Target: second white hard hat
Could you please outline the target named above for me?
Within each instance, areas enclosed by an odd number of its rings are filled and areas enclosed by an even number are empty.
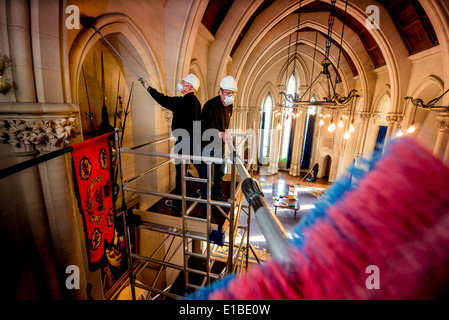
[[[190,75],[185,76],[182,80],[186,82],[187,82],[192,85],[195,90],[198,90],[200,85],[200,82],[198,78],[193,74],[188,74]]]
[[[219,85],[221,89],[229,90],[237,92],[238,91],[237,86],[237,82],[232,76],[228,75],[222,79]]]

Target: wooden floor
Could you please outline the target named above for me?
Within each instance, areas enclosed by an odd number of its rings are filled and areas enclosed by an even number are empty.
[[[253,173],[253,177],[258,180],[263,181],[267,181],[280,183],[289,185],[292,184],[294,185],[299,184],[303,186],[309,186],[319,188],[328,188],[333,184],[326,179],[322,178],[318,178],[315,182],[310,182],[305,179],[303,180],[305,173],[301,174],[302,175],[296,177],[292,176],[286,171],[280,171],[276,174],[269,174],[266,167],[260,167],[258,171]]]

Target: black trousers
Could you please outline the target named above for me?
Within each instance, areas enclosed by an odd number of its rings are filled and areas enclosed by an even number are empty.
[[[222,185],[225,172],[226,164],[224,163],[218,163],[213,162],[211,165],[212,194],[211,195],[212,199],[217,199],[223,195],[223,187]],[[223,159],[224,155],[224,148],[219,148],[221,149],[217,149],[210,151],[210,157],[218,157]],[[201,199],[207,199],[207,184],[202,182],[200,187],[201,193]],[[206,179],[207,177],[207,164],[203,162],[201,165],[201,172],[200,177]],[[206,205],[202,204],[202,213],[205,218],[206,215]]]
[[[188,147],[190,151],[187,153],[190,155],[195,155],[200,156],[200,149],[199,144],[195,144],[192,139],[187,139],[181,140],[179,137],[177,141],[174,146],[180,147],[183,146],[187,148]],[[182,191],[182,184],[181,165],[180,160],[178,160],[179,164],[175,164],[176,173],[174,194],[181,195]],[[199,176],[201,176],[201,171],[202,169],[201,162],[196,163],[195,160],[193,163],[197,171]],[[181,200],[172,200],[175,205],[181,206]],[[185,149],[181,149],[182,153],[186,155]],[[181,154],[180,152],[177,154]],[[193,149],[196,148],[197,150]],[[188,161],[186,164],[187,165]]]
[[[212,194],[212,199],[216,199],[223,195],[223,189],[222,184],[226,166],[224,163],[216,163],[212,162],[211,165]],[[219,149],[213,150],[209,153],[211,157],[218,157],[223,159],[224,153],[224,148]],[[201,171],[200,175],[202,179],[207,177],[207,164],[203,162],[201,165]],[[203,182],[201,185],[201,190],[202,198],[206,200],[207,194],[207,185]]]

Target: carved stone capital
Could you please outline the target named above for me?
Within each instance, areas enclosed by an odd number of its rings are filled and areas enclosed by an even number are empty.
[[[441,131],[449,131],[449,117],[437,117],[437,128]]]
[[[235,115],[243,113],[244,109],[243,111],[243,107],[239,106],[234,106],[233,109],[233,115]]]
[[[386,118],[386,122],[387,120],[388,124],[393,125],[395,124],[398,125],[402,122],[403,118],[402,114],[388,114]]]
[[[75,135],[79,133],[79,125],[77,117],[64,117],[66,118],[46,119],[0,119],[0,142],[12,144],[14,150],[13,154],[17,156],[33,155],[39,153],[39,150],[43,152],[50,152],[65,147]]]
[[[371,113],[367,112],[356,112],[355,115],[359,118],[363,120],[368,121],[370,119],[371,115]]]
[[[241,106],[240,108],[242,113],[245,113],[249,112],[250,108],[251,107],[245,106]]]
[[[373,112],[372,117],[374,124],[377,124],[381,118],[382,117],[382,113],[374,113]]]

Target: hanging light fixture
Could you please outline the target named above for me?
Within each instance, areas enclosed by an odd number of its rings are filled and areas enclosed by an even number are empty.
[[[331,120],[331,123],[328,128],[328,131],[331,132],[335,131],[336,127],[335,123],[334,122],[333,117]]]
[[[350,123],[348,131],[351,133],[355,131],[354,124],[353,126],[354,121],[353,119],[351,123]]]
[[[449,106],[435,106],[435,105],[443,96],[449,92],[448,88],[443,94],[438,97],[434,99],[433,99],[426,104],[423,103],[423,100],[418,98],[416,99],[410,96],[405,97],[406,100],[410,100],[412,104],[415,108],[413,119],[410,126],[407,130],[408,133],[412,133],[415,132],[416,128],[415,123],[416,113],[418,108],[429,111],[448,112],[449,110]]]
[[[343,122],[342,118],[341,118],[338,124],[338,127],[342,128],[344,126],[344,122]]]
[[[327,108],[334,109],[338,108],[342,109],[346,108],[348,103],[356,96],[357,90],[355,89],[350,91],[347,97],[339,95],[335,90],[338,79],[338,71],[340,62],[346,17],[348,0],[346,0],[345,12],[344,17],[342,33],[335,79],[335,84],[333,81],[328,67],[333,64],[332,63],[329,58],[330,50],[332,42],[332,33],[335,17],[335,4],[337,0],[331,0],[330,14],[328,21],[328,34],[326,40],[326,49],[323,61],[321,63],[323,69],[302,95],[299,99],[294,99],[292,95],[281,92],[284,96],[284,99],[295,106],[305,107],[312,106],[321,106]],[[303,99],[322,75],[326,77],[328,89],[328,96],[321,101],[312,101]],[[299,30],[299,18],[298,20],[298,32]]]
[[[284,108],[292,108],[296,110],[296,108],[306,109],[310,106],[317,107],[321,107],[325,110],[328,110],[326,117],[331,118],[331,122],[328,128],[329,132],[336,131],[336,125],[334,121],[336,109],[343,111],[347,108],[351,101],[354,102],[359,96],[356,89],[351,90],[346,97],[342,96],[336,92],[336,85],[338,81],[338,70],[339,68],[345,28],[348,0],[346,0],[345,10],[337,65],[336,70],[335,81],[333,81],[328,67],[333,64],[329,58],[332,41],[332,33],[335,17],[335,5],[337,0],[331,0],[329,17],[328,22],[328,31],[326,39],[326,48],[323,61],[321,63],[323,69],[313,81],[313,70],[311,77],[311,83],[301,95],[297,94],[288,94],[285,92],[280,92],[285,104],[277,106]],[[313,97],[310,99],[305,99],[306,95],[310,96],[312,88],[321,77],[325,77],[328,89],[328,95],[319,101]],[[296,62],[297,52],[299,37],[301,10],[302,1],[300,1],[296,35],[295,52],[294,62]],[[354,132],[352,113],[351,112],[347,123],[351,123],[345,132]],[[340,128],[344,127],[343,115],[338,124]],[[315,52],[319,34],[317,32],[315,42]],[[324,125],[324,120],[320,119],[319,125]],[[290,53],[289,49],[287,60],[287,66],[289,59]],[[295,64],[292,71],[295,72]],[[332,119],[330,112],[332,112]],[[290,35],[289,44],[291,38]]]

